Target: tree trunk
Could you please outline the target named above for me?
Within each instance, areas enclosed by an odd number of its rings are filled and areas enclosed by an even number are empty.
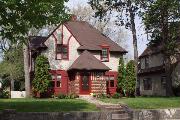
[[[25,84],[26,96],[27,98],[30,97],[30,81],[29,66],[29,53],[28,46],[24,44],[23,47],[24,62],[24,66],[25,78]]]
[[[166,80],[166,95],[167,97],[174,96],[172,85],[172,73],[174,69],[173,65],[171,65],[171,63],[170,58],[165,58],[166,60],[165,68]]]
[[[163,5],[165,6],[161,9],[161,22],[162,20],[161,24],[162,30],[161,36],[162,34],[162,43],[161,43],[163,47],[163,51],[165,64],[164,63],[165,67],[166,81],[166,95],[167,97],[172,96],[174,96],[172,88],[172,78],[171,74],[172,76],[173,66],[171,65],[171,61],[170,57],[171,55],[169,53],[169,48],[168,50],[167,46],[169,43],[169,31],[168,27],[169,29],[168,22],[168,11],[167,7],[168,9],[167,5]]]
[[[135,92],[135,96],[138,96],[139,94],[139,88],[138,73],[138,56],[137,41],[136,28],[134,20],[135,18],[135,16],[131,7],[131,2],[132,1],[128,0],[128,4],[130,16],[131,28],[132,33],[133,37],[133,41],[134,53],[135,69],[136,83]]]

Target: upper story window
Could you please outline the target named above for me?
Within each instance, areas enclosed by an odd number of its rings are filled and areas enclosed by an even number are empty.
[[[145,57],[145,68],[149,68],[149,57]]]
[[[102,48],[101,59],[101,61],[106,62],[110,61],[109,60],[109,48]]]
[[[57,55],[57,59],[68,59],[68,53],[69,55],[68,50],[68,46],[67,45],[57,44],[57,50],[56,48]]]

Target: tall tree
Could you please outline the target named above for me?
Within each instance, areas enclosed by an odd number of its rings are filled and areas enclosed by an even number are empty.
[[[122,94],[124,91],[124,94],[125,94],[124,90],[125,92],[125,88],[126,76],[126,70],[123,57],[120,57],[119,60],[118,73],[118,79],[117,77],[118,85],[117,83],[118,91],[119,89]]]
[[[41,55],[36,58],[35,67],[35,77],[33,81],[32,82],[33,87],[33,91],[38,93],[40,94],[46,92],[48,90],[49,84],[51,77],[50,73],[49,72],[50,66],[48,60],[48,58],[44,57],[46,56]]]
[[[4,53],[2,62],[0,64],[0,77],[5,76],[6,76],[6,79],[11,80],[24,80],[24,76],[23,63],[23,58],[22,45],[18,45],[18,47],[16,48],[12,48],[5,52]]]
[[[144,20],[143,18],[147,30],[149,34],[150,32],[151,37],[150,41],[150,45],[158,44],[162,46],[163,53],[164,57],[164,61],[166,77],[166,94],[167,96],[171,96],[173,95],[172,86],[172,80],[171,75],[175,66],[177,62],[173,62],[176,61],[178,59],[180,52],[179,48],[177,46],[177,40],[179,35],[178,30],[180,22],[180,1],[178,0],[155,0],[151,2],[147,8],[144,15]]]
[[[127,96],[134,96],[135,88],[136,79],[135,72],[135,64],[133,60],[131,60],[127,63],[126,68],[126,90],[128,94]]]
[[[137,70],[138,62],[138,57],[137,40],[136,26],[135,21],[135,15],[138,14],[139,11],[142,4],[142,0],[90,0],[89,4],[90,3],[92,7],[92,8],[97,10],[96,15],[100,17],[100,19],[104,17],[107,13],[111,11],[112,14],[112,12],[116,12],[120,13],[116,16],[118,17],[117,24],[121,25],[125,25],[125,27],[130,29],[132,33],[133,40],[134,52],[135,67],[136,75],[136,86],[140,86],[138,85],[139,83],[137,78],[137,74],[138,68]],[[139,88],[136,88],[137,91]],[[139,92],[135,92],[137,93]]]
[[[30,95],[30,86],[29,73],[28,62],[29,64],[28,57],[28,46],[27,48],[28,40],[28,36],[31,35],[31,30],[35,28],[36,29],[41,29],[43,26],[52,24],[56,24],[68,19],[68,16],[65,11],[64,2],[66,2],[69,0],[52,0],[54,1],[48,0],[40,0],[42,1],[36,0],[1,0],[0,3],[0,32],[1,39],[0,41],[10,41],[10,43],[9,47],[13,44],[15,44],[21,42],[25,43],[24,50],[24,64],[25,76],[26,92],[26,96],[29,97]]]

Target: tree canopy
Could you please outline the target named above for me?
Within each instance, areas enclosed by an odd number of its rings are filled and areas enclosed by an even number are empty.
[[[171,79],[172,74],[177,62],[174,63],[173,61],[178,61],[176,60],[180,58],[180,51],[178,46],[177,45],[177,40],[179,39],[179,35],[180,27],[179,28],[180,20],[180,1],[178,0],[154,0],[149,4],[148,9],[145,10],[143,20],[146,27],[146,29],[151,36],[150,39],[150,45],[161,45],[163,54],[164,56],[164,61],[166,77],[166,94],[167,96],[171,96],[173,95],[172,86],[172,77]],[[173,60],[172,58],[173,56]]]
[[[25,42],[26,39],[29,34],[30,36],[30,31],[32,28],[39,29],[46,25],[55,24],[59,23],[67,19],[68,17],[69,16],[65,13],[65,9],[64,2],[68,1],[66,0],[52,0],[54,1],[48,0],[1,0],[0,3],[0,31],[1,41],[4,40],[8,40],[12,43],[17,43],[17,41],[24,42]]]
[[[1,77],[10,81],[11,80],[24,80],[24,73],[23,54],[22,45],[18,45],[18,47],[16,48],[12,48],[9,50],[5,52],[4,53],[3,60],[0,64],[0,77]]]

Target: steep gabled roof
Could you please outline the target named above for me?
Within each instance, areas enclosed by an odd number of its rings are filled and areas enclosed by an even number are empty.
[[[67,22],[66,22],[62,25],[65,25],[67,28],[80,44],[81,46],[77,49],[80,50],[102,50],[102,47],[100,46],[108,46],[110,51],[114,52],[127,53],[127,51],[121,47],[116,43],[106,36],[89,24],[87,22],[83,21],[69,21]],[[37,48],[43,46],[45,47],[44,42],[52,35],[54,31],[58,29],[60,25],[58,25],[58,26],[52,33],[47,36],[49,37],[33,36],[29,37],[30,41],[30,46]]]
[[[74,62],[69,68],[68,70],[101,70],[106,71],[111,69],[108,67],[99,60],[89,52],[86,50],[74,61]]]
[[[96,29],[92,26],[86,22],[84,21],[69,21],[63,24],[71,31],[71,32],[81,45],[78,49],[81,50],[102,50],[101,45],[105,45],[109,46],[110,50],[111,51],[116,52],[127,53],[127,51],[121,47],[109,38],[101,33],[101,32]]]
[[[162,51],[162,46],[160,45],[158,46],[148,46],[144,51],[139,57],[140,58],[154,54],[159,53]]]

